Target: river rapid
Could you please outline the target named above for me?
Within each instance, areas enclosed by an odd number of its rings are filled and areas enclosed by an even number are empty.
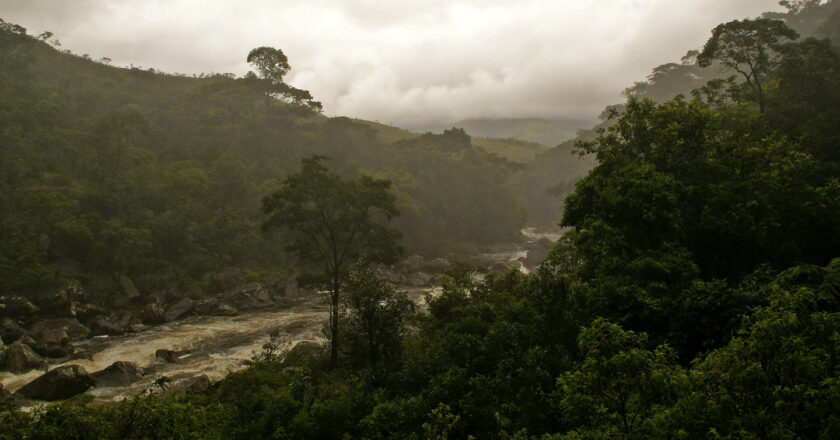
[[[272,332],[278,332],[285,347],[290,348],[300,342],[326,343],[321,330],[329,312],[324,298],[318,294],[289,299],[281,310],[246,313],[233,317],[196,316],[170,323],[151,327],[139,333],[105,337],[96,337],[73,344],[77,353],[84,353],[83,357],[49,365],[50,369],[63,365],[80,365],[90,373],[102,370],[117,361],[128,361],[148,369],[147,380],[120,387],[94,387],[87,391],[96,403],[120,401],[126,397],[141,392],[159,377],[166,376],[175,381],[203,374],[215,382],[232,372],[245,368],[252,356],[260,351]],[[526,274],[530,269],[523,264],[529,252],[519,245],[503,251],[482,254],[482,258],[490,259],[509,266],[519,267]],[[41,369],[22,374],[0,372],[0,382],[6,390],[13,392],[44,373]],[[422,311],[425,307],[425,294],[439,294],[441,287],[401,287]],[[556,232],[539,232],[529,228],[522,231],[525,243],[532,243],[543,238],[556,240]],[[165,349],[184,352],[176,362],[170,363],[155,359],[155,351]]]

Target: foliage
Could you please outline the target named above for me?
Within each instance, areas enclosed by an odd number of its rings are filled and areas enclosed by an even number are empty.
[[[288,176],[279,189],[263,199],[263,211],[270,216],[262,226],[265,231],[276,229],[286,230],[292,234],[292,240],[286,249],[297,254],[303,263],[318,266],[320,271],[303,273],[299,278],[307,284],[329,289],[330,316],[329,321],[329,335],[331,350],[330,364],[336,366],[339,349],[339,320],[340,292],[352,266],[361,259],[378,263],[393,263],[402,251],[397,242],[400,232],[382,225],[399,214],[395,204],[396,198],[389,191],[390,181],[363,176],[355,180],[343,180],[340,176],[330,173],[322,163],[326,158],[321,155],[302,160],[302,170]]]

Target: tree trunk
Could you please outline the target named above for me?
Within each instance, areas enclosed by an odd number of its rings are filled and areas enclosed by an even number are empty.
[[[340,281],[336,278],[333,282],[333,288],[331,293],[330,316],[330,357],[329,366],[331,369],[337,366],[338,350],[338,315],[339,295]]]

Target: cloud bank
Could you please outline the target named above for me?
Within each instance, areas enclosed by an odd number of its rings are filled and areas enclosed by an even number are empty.
[[[179,73],[230,72],[240,76],[250,69],[244,59],[251,48],[266,45],[283,49],[293,67],[286,80],[297,87],[307,89],[324,104],[325,114],[364,118],[406,127],[431,127],[469,118],[539,117],[548,118],[595,119],[605,106],[622,100],[621,91],[660,64],[676,61],[689,49],[701,47],[715,25],[729,20],[754,17],[767,10],[780,10],[776,0],[601,0],[597,1],[517,0],[400,1],[390,0],[317,0],[299,1],[253,0],[249,2],[174,0],[0,0],[1,18],[30,28],[30,33],[52,30],[67,49],[96,58],[110,57],[115,65],[132,65]]]

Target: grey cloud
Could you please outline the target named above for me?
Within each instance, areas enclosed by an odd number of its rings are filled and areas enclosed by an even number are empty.
[[[324,103],[326,114],[359,117],[408,126],[443,124],[474,117],[558,117],[595,118],[605,105],[621,101],[621,91],[662,63],[676,61],[686,50],[700,47],[716,24],[733,19],[756,16],[766,10],[778,10],[777,0],[604,0],[596,2],[538,0],[433,0],[425,1],[361,0],[310,0],[306,2],[256,0],[246,3],[227,1],[84,0],[80,1],[0,0],[3,18],[37,31],[49,29],[73,52],[111,57],[118,66],[132,64],[180,73],[231,72],[240,75],[250,69],[243,59],[250,49],[264,44],[284,49],[294,67],[287,79],[296,86],[306,88]]]

